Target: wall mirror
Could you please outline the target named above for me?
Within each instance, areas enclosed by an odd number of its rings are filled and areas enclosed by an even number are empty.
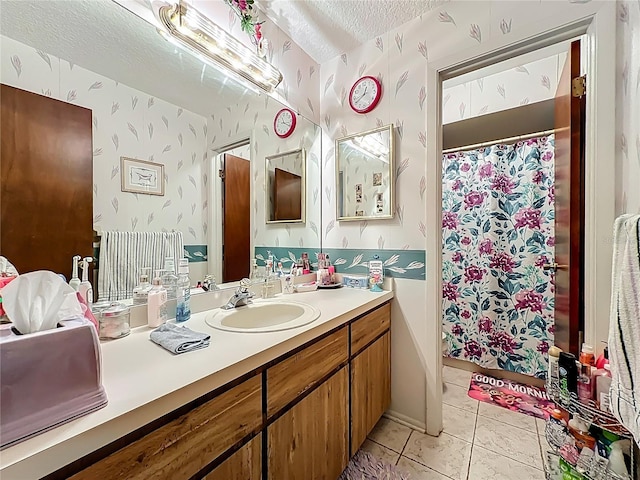
[[[394,191],[394,128],[392,124],[383,127],[337,139],[336,146],[337,218],[341,221],[352,221],[370,219],[389,219],[393,218],[395,208]]]
[[[305,174],[306,164],[306,153],[303,148],[266,157],[265,162],[265,175],[266,187],[265,191],[266,211],[266,223],[292,223],[305,222],[305,194],[306,178]]]
[[[219,175],[222,147],[242,138],[249,139],[243,157],[250,166],[248,187],[243,190],[245,207],[243,234],[250,240],[241,258],[235,258],[225,249],[226,261],[248,265],[242,276],[249,276],[248,266],[258,247],[302,247],[311,251],[321,248],[318,230],[320,223],[320,186],[321,128],[299,114],[295,131],[287,139],[279,138],[273,130],[274,117],[284,106],[273,98],[236,81],[163,39],[153,24],[110,0],[96,0],[88,2],[45,2],[37,0],[5,1],[0,26],[2,83],[10,87],[88,110],[89,162],[93,177],[84,177],[92,214],[81,228],[89,232],[88,252],[73,252],[91,256],[93,231],[103,234],[110,231],[135,234],[181,235],[185,256],[189,261],[190,278],[193,285],[211,273],[221,285],[222,241],[215,240],[223,233],[222,180]],[[267,225],[265,221],[265,156],[304,148],[309,165],[306,171],[306,223]],[[120,157],[162,164],[164,168],[164,195],[122,192]],[[116,292],[107,298],[122,300],[130,297],[143,267],[164,268],[161,259],[152,264],[142,262],[125,248],[116,259],[126,258],[114,272],[113,281],[118,281]],[[64,254],[63,268],[55,269],[70,278],[72,259]],[[178,257],[182,250],[166,249]],[[42,257],[57,255],[49,249]],[[146,8],[147,2],[133,2]],[[34,265],[32,269],[48,267],[44,265]],[[96,291],[99,282],[92,278]],[[66,34],[74,31],[73,39]]]

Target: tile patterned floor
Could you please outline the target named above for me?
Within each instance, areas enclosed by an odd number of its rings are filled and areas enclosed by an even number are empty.
[[[410,475],[411,480],[544,480],[543,455],[547,448],[543,421],[471,399],[467,395],[471,373],[445,366],[444,370],[443,413],[444,431],[439,437],[428,436],[386,418],[381,419],[369,436],[362,449],[392,464]]]

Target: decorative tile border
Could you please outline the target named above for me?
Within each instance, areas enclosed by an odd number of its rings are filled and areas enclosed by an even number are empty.
[[[188,259],[189,263],[196,263],[207,262],[208,258],[208,249],[207,245],[184,245],[184,256]]]
[[[340,273],[353,273],[364,274],[368,273],[368,261],[374,259],[374,255],[378,255],[379,259],[383,261],[385,269],[385,276],[397,278],[402,278],[424,280],[426,272],[425,268],[426,254],[425,250],[388,250],[366,249],[344,249],[328,248],[321,251],[328,254],[332,263]],[[254,251],[259,265],[264,265],[269,251],[282,263],[284,267],[290,267],[291,263],[302,256],[303,251],[309,253],[313,265],[317,266],[316,257],[321,250],[291,247],[277,247],[255,246]]]

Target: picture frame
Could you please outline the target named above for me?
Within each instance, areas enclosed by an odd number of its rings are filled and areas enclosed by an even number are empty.
[[[120,172],[121,170],[121,191],[124,192],[163,196],[165,192],[164,185],[164,165],[159,163],[136,159],[122,156],[121,159]]]
[[[373,175],[373,186],[381,186],[382,184],[382,179],[383,175],[382,172],[374,172]]]

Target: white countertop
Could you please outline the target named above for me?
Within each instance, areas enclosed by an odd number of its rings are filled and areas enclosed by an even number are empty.
[[[149,340],[149,327],[134,328],[128,337],[101,344],[103,382],[108,398],[108,405],[102,409],[32,438],[0,452],[0,477],[4,480],[40,478],[76,460],[199,397],[225,384],[365,312],[393,298],[393,292],[374,293],[367,291],[344,288],[287,295],[282,299],[306,303],[317,307],[321,313],[317,320],[308,325],[289,330],[265,333],[236,333],[216,330],[205,323],[206,312],[195,313],[186,325],[191,329],[212,334],[209,348],[178,355],[173,355]]]

